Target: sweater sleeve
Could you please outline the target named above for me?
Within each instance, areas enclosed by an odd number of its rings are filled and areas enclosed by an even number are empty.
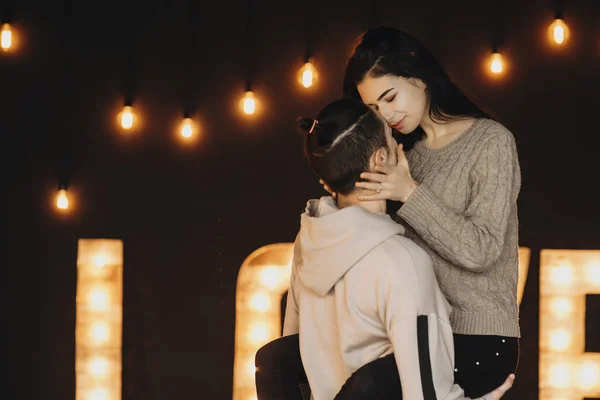
[[[426,185],[422,184],[418,187],[399,210],[398,215],[411,225],[424,241],[443,257],[457,266],[476,272],[482,272],[495,263],[502,251],[508,225],[513,207],[515,207],[520,186],[520,172],[515,142],[510,132],[506,131],[488,138],[470,172],[471,192],[470,202],[464,213],[457,213],[445,205]]]
[[[427,319],[433,322],[428,324],[425,331],[419,330],[418,321],[421,295],[419,281],[413,261],[411,268],[403,268],[401,272],[388,276],[384,316],[387,334],[392,345],[401,384],[403,399],[420,400],[469,400],[460,386],[454,384],[453,365],[453,339],[450,326],[445,327],[440,323],[435,323],[438,318],[434,313],[428,315]],[[427,342],[428,352],[426,361],[420,358],[423,354],[418,348]],[[402,262],[411,263],[411,259],[402,257]],[[477,400],[490,400],[489,394]]]

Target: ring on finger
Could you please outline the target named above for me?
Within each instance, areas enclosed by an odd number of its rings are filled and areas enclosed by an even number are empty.
[[[379,188],[377,189],[377,193],[380,193],[383,189],[383,187],[382,183],[379,183]]]

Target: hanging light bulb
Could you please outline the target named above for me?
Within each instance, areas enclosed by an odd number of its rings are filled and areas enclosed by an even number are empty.
[[[499,75],[503,73],[505,69],[505,64],[504,60],[502,56],[499,52],[494,52],[491,56],[489,60],[489,69],[491,73],[495,75]]]
[[[300,84],[305,88],[309,88],[315,84],[318,76],[317,71],[314,65],[308,60],[300,69],[298,75],[298,80]]]
[[[13,33],[10,24],[6,23],[2,25],[2,27],[0,35],[0,45],[4,51],[8,51],[12,48],[13,42]]]
[[[122,128],[126,130],[130,130],[133,126],[135,121],[135,115],[131,106],[125,106],[122,110],[119,116],[120,123]]]
[[[67,191],[66,189],[60,189],[57,195],[56,200],[56,205],[59,210],[68,210],[69,206],[69,202],[68,198]]]
[[[182,137],[186,139],[190,139],[193,135],[194,133],[194,129],[193,122],[191,119],[186,117],[182,122],[180,129],[180,133]]]
[[[570,35],[570,30],[563,20],[560,18],[556,18],[553,23],[549,26],[548,31],[548,37],[551,43],[558,45],[562,45],[566,43]]]
[[[247,115],[252,115],[256,112],[257,106],[257,100],[254,94],[251,90],[247,90],[244,95],[241,101],[241,107],[243,112]]]

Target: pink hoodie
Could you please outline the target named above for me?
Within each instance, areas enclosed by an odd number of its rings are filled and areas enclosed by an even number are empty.
[[[463,390],[453,383],[454,358],[453,337],[449,320],[450,306],[439,289],[428,254],[414,243],[403,236],[404,228],[385,214],[375,214],[359,206],[337,209],[331,197],[325,197],[309,201],[305,212],[301,217],[301,228],[296,240],[284,327],[284,335],[299,333],[301,355],[314,400],[332,400],[350,375],[363,365],[394,352],[400,377],[404,400],[437,399],[455,400],[465,399]],[[419,359],[419,348],[427,345],[429,349],[429,363]]]

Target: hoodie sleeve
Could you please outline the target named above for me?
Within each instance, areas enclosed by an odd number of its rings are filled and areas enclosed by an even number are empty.
[[[414,400],[434,400],[438,399],[449,400],[469,400],[459,386],[454,384],[453,367],[453,353],[452,349],[453,341],[451,330],[440,331],[445,328],[441,322],[437,323],[437,316],[433,313],[421,315],[420,297],[429,293],[422,293],[422,286],[419,281],[413,259],[407,250],[389,259],[391,274],[383,279],[386,299],[381,303],[386,308],[383,312],[387,334],[393,348],[402,388],[402,398]],[[398,268],[399,263],[403,263],[402,269]],[[425,289],[430,285],[424,283]],[[485,396],[479,399],[488,399]]]
[[[292,265],[290,277],[290,283],[287,296],[283,330],[283,336],[293,335],[299,333],[299,312],[295,287],[297,267],[298,260],[295,255],[292,261]]]

